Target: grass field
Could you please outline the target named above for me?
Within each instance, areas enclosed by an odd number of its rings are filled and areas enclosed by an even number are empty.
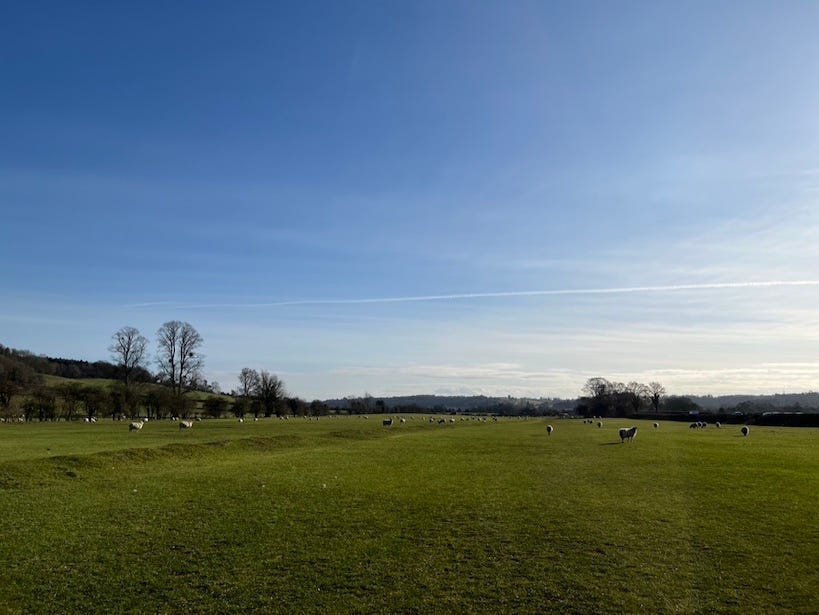
[[[611,420],[601,429],[576,421],[549,419],[556,432],[547,438],[544,420],[464,421],[440,426],[415,419],[388,429],[374,417],[246,422],[207,420],[182,433],[172,422],[149,422],[141,432],[129,433],[125,423],[0,425],[0,612],[51,613],[96,612],[460,613],[627,612],[817,612],[819,608],[819,429],[756,428],[744,439],[737,426],[691,432],[685,424],[663,423],[657,432],[643,422],[633,443],[620,445],[615,429],[625,423]]]

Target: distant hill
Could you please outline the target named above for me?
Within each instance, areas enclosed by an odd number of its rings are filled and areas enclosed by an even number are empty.
[[[517,413],[541,414],[547,412],[568,412],[574,410],[575,400],[569,400],[538,398],[490,397],[481,395],[472,396],[413,395],[378,398],[373,397],[332,399],[323,401],[332,408],[346,410],[356,405],[364,404],[375,411],[379,402],[383,402],[385,409],[400,410],[415,408],[424,410],[447,411],[481,411],[502,413],[513,410]]]
[[[790,408],[798,406],[805,408],[819,408],[819,392],[811,392],[801,393],[784,393],[768,395],[744,395],[740,394],[719,396],[689,396],[693,401],[705,409],[716,410],[720,408],[732,408],[741,404],[760,405],[766,405],[775,408]]]
[[[119,378],[119,371],[117,366],[107,361],[98,361],[92,362],[81,360],[50,357],[43,355],[37,355],[27,350],[11,349],[0,344],[0,355],[14,360],[25,365],[38,374],[74,379],[86,379],[90,378],[113,379]],[[153,377],[148,370],[138,368],[135,372],[133,377],[135,381],[149,382],[153,381]]]
[[[400,410],[415,408],[422,410],[465,412],[466,411],[480,411],[500,413],[508,412],[518,414],[572,413],[579,402],[578,398],[565,399],[555,398],[529,398],[474,396],[413,395],[377,398],[373,397],[330,399],[323,401],[332,408],[346,411],[355,406],[360,412],[361,404],[375,413],[381,401],[385,409]],[[746,395],[740,394],[717,396],[700,396],[692,395],[672,397],[687,397],[703,410],[713,411],[738,409],[749,414],[780,410],[814,412],[819,411],[819,392],[760,395]]]

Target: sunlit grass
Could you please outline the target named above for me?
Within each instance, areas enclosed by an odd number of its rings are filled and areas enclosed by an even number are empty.
[[[150,423],[134,434],[122,423],[0,426],[0,514],[6,522],[0,549],[0,603],[8,612],[406,612],[812,612],[817,606],[819,558],[819,430],[756,427],[747,439],[731,428],[690,431],[682,424],[664,424],[656,432],[643,422],[633,444],[619,444],[614,420],[601,429],[574,421],[554,421],[555,433],[547,438],[543,421],[528,419],[431,425],[416,419],[387,429],[374,418],[244,422],[203,421],[184,433],[172,422]]]

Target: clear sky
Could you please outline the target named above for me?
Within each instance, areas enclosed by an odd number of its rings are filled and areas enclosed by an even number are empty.
[[[465,393],[576,397],[587,377],[661,382],[672,393],[815,391],[819,381],[819,3],[769,2],[203,2],[11,2],[0,10],[0,343],[42,354],[107,360],[111,333],[123,325],[137,326],[152,341],[161,323],[174,318],[191,322],[205,338],[206,376],[229,391],[244,365],[279,373],[290,393],[307,399],[364,394]]]

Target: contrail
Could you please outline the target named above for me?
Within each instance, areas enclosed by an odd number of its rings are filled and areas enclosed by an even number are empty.
[[[169,307],[191,309],[202,309],[217,308],[224,309],[255,308],[318,305],[342,305],[422,302],[490,298],[612,294],[669,292],[691,290],[708,290],[783,287],[819,286],[819,280],[797,280],[789,281],[735,282],[622,287],[575,289],[562,289],[468,293],[344,299],[303,299],[258,303],[234,303],[188,304],[168,302],[157,302],[136,304],[125,306],[131,308]]]

